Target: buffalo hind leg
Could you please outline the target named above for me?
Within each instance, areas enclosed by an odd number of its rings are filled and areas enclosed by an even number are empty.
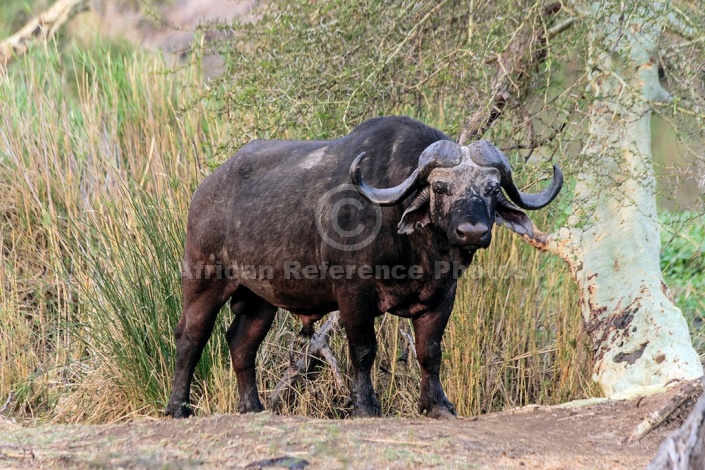
[[[413,319],[417,355],[421,369],[421,385],[419,405],[419,412],[435,419],[451,419],[456,417],[456,412],[452,403],[447,399],[440,382],[439,376],[442,353],[441,346],[442,336],[452,309],[453,297],[451,296],[450,305],[444,305],[437,310]]]
[[[346,332],[352,368],[351,399],[353,407],[352,417],[381,417],[381,409],[376,399],[371,379],[370,373],[376,356],[377,344],[374,326],[374,316],[369,313],[371,309],[358,308],[357,306],[348,306],[340,304],[340,322]]]
[[[231,303],[231,309],[235,316],[226,334],[230,350],[233,368],[236,375],[239,397],[238,412],[242,413],[262,411],[264,408],[259,398],[256,379],[255,362],[257,352],[260,345],[269,330],[277,312],[276,307],[255,295],[250,291],[242,287],[233,296]]]
[[[190,405],[190,389],[195,369],[204,348],[211,334],[219,310],[230,295],[227,284],[218,280],[207,280],[185,279],[182,284],[184,303],[184,310],[175,330],[176,344],[176,363],[172,389],[165,413],[175,418],[186,418],[194,414]]]

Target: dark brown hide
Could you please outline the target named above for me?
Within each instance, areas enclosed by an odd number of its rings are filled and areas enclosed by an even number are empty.
[[[190,386],[195,368],[221,306],[230,301],[235,318],[227,334],[240,397],[239,412],[262,410],[255,379],[255,357],[279,307],[302,316],[305,331],[311,334],[312,322],[337,309],[348,339],[352,370],[351,392],[354,416],[378,416],[380,411],[369,376],[377,350],[373,319],[386,312],[412,319],[421,374],[420,410],[432,418],[454,417],[455,409],[445,396],[439,380],[442,336],[454,302],[458,273],[471,262],[475,250],[488,246],[495,219],[520,232],[530,230],[531,223],[527,216],[502,196],[504,169],[479,165],[469,157],[469,148],[456,145],[444,133],[404,116],[369,119],[345,137],[330,141],[252,141],[203,181],[194,195],[189,211],[183,271],[184,311],[176,329],[177,353],[173,389],[165,412],[177,418],[192,415],[189,403]],[[350,173],[364,178],[368,189],[350,184]],[[390,192],[374,188],[398,188],[415,173],[409,186]],[[550,198],[558,193],[555,180]],[[379,195],[377,203],[368,202]]]

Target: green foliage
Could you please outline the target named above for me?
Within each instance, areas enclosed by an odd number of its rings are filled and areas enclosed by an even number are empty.
[[[675,213],[664,211],[661,214],[662,231],[661,236],[662,241],[661,266],[665,282],[673,293],[675,302],[682,310],[691,328],[696,348],[702,355],[705,349],[705,217],[695,212],[687,212]]]
[[[211,81],[207,98],[216,111],[235,126],[225,155],[252,138],[333,138],[344,134],[366,118],[390,114],[406,114],[431,123],[455,137],[472,107],[487,106],[491,95],[489,76],[495,72],[494,59],[506,46],[517,22],[539,23],[535,15],[540,2],[524,2],[529,14],[517,10],[507,2],[473,8],[473,25],[468,24],[472,2],[453,1],[429,2],[390,2],[333,0],[329,2],[270,2],[259,10],[260,22],[237,25],[237,33],[230,39],[211,47],[226,58],[225,73]],[[537,79],[536,90],[541,91],[546,83]],[[498,16],[505,16],[506,21],[493,21]],[[516,130],[507,128],[508,134],[516,136]]]

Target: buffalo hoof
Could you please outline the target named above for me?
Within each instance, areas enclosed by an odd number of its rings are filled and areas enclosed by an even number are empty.
[[[165,415],[170,416],[175,419],[181,419],[188,418],[194,415],[194,413],[189,404],[183,403],[181,404],[169,404],[165,411]]]
[[[433,419],[446,420],[457,418],[457,414],[453,405],[444,395],[442,398],[434,403],[422,402],[419,403],[419,413],[426,413],[426,416]]]
[[[374,395],[363,400],[353,400],[353,408],[350,415],[354,418],[367,418],[382,417],[381,408]]]
[[[452,408],[450,409],[443,405],[436,405],[431,408],[427,413],[427,417],[429,418],[441,420],[452,420],[457,419],[456,411]]]
[[[355,406],[350,414],[354,418],[369,418],[382,417],[381,408],[377,405],[373,406]]]
[[[264,411],[264,407],[258,399],[256,401],[254,400],[241,401],[238,405],[237,411],[241,414],[252,413],[256,413]]]

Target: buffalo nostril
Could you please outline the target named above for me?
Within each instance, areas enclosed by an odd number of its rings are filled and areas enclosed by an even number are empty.
[[[479,245],[488,246],[491,240],[491,232],[489,228],[484,224],[478,224],[477,228],[478,243]]]
[[[480,239],[483,244],[489,245],[489,244],[491,240],[491,231],[488,229],[482,234],[481,239]]]
[[[491,230],[485,223],[477,223],[473,224],[469,223],[462,223],[455,228],[455,235],[458,243],[465,244],[485,245],[485,246],[489,245],[491,238]]]
[[[456,229],[456,234],[458,241],[462,242],[466,242],[472,234],[474,230],[473,225],[468,223],[461,223]]]

